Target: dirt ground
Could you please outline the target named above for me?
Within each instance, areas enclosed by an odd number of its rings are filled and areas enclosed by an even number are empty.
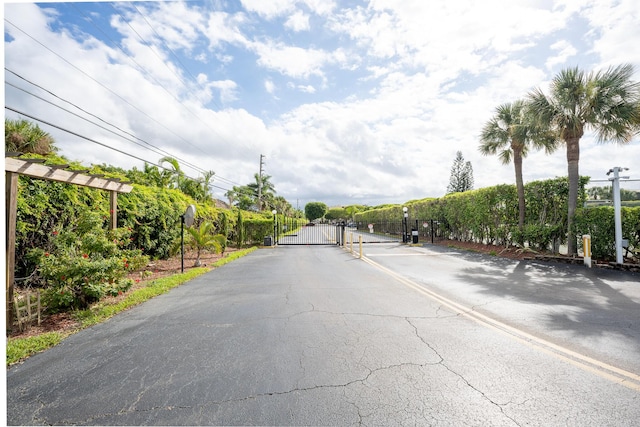
[[[529,250],[524,250],[511,246],[506,248],[501,246],[487,245],[480,243],[443,240],[444,241],[434,242],[435,244],[468,250],[469,251],[482,253],[517,260],[521,260],[534,257],[536,253]]]

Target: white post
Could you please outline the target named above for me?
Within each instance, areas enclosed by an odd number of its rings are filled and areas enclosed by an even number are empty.
[[[583,240],[583,248],[584,258],[583,256],[584,263],[587,267],[591,268],[591,236],[589,235],[584,235],[582,236]]]
[[[619,172],[624,168],[618,167],[614,167],[606,174],[613,172],[613,178],[609,178],[613,183],[613,194],[614,210],[615,232],[616,262],[618,264],[623,264],[622,239],[621,210],[620,185],[620,179]]]

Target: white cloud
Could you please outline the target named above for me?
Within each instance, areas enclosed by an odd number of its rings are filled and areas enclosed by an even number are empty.
[[[297,32],[308,30],[310,29],[309,16],[300,11],[296,11],[295,13],[290,16],[285,23],[285,27]]]
[[[274,93],[276,88],[275,85],[272,80],[268,79],[264,82],[265,89],[268,93],[272,94]]]
[[[285,14],[293,9],[297,0],[272,0],[268,1],[258,0],[241,0],[243,7],[248,11],[257,13],[267,19],[271,19],[278,16]]]
[[[209,85],[220,90],[220,98],[223,103],[228,103],[237,99],[236,92],[237,85],[234,81],[229,80],[219,81],[211,82]]]
[[[212,50],[220,46],[224,43],[232,43],[245,44],[248,42],[241,28],[246,22],[246,16],[242,13],[231,14],[224,12],[220,12],[214,11],[209,13],[208,19],[203,31],[209,41],[209,46]]]
[[[314,13],[320,15],[327,15],[337,6],[334,0],[271,0],[267,1],[261,0],[241,0],[243,7],[248,11],[256,13],[268,20],[290,13],[295,10],[301,3]]]
[[[312,94],[316,92],[316,90],[313,86],[309,85],[299,85],[298,88],[301,92],[308,93]]]
[[[626,63],[640,63],[640,50],[637,45],[640,38],[640,8],[634,0],[620,1],[605,0],[603,1],[592,1],[588,8],[583,11],[582,15],[590,22],[594,29],[595,39],[593,49],[600,57],[603,65],[608,65]],[[640,75],[640,70],[636,69],[636,75]]]
[[[317,49],[305,49],[293,46],[288,46],[281,44],[253,42],[252,46],[258,56],[258,64],[268,69],[275,70],[285,75],[298,78],[307,78],[312,75],[323,76],[322,67],[331,57],[325,52]]]
[[[565,64],[568,58],[574,56],[577,52],[576,48],[573,47],[567,40],[561,40],[551,45],[551,50],[557,51],[557,55],[553,57],[548,58],[545,64],[547,69],[552,69],[556,65],[561,64]]]
[[[278,191],[293,203],[325,199],[330,204],[356,201],[374,204],[445,194],[451,165],[458,149],[473,164],[476,187],[514,182],[513,165],[502,165],[495,156],[482,156],[477,149],[479,131],[499,104],[523,97],[534,87],[546,89],[556,67],[572,61],[583,67],[630,62],[640,68],[640,54],[633,43],[640,38],[635,0],[514,2],[457,0],[441,2],[375,0],[348,5],[320,0],[263,2],[245,0],[242,8],[209,10],[203,2],[137,4],[161,37],[157,37],[135,10],[123,4],[133,25],[154,43],[154,53],[119,16],[111,20],[130,56],[71,25],[51,25],[66,17],[29,5],[5,4],[6,18],[93,78],[89,78],[5,23],[5,65],[13,70],[112,123],[196,165],[241,184],[251,181],[261,154],[267,155],[267,169]],[[6,85],[5,103],[153,161],[161,157],[94,127]],[[615,165],[632,167],[640,162],[640,146],[637,139],[627,146],[599,145],[587,134],[581,143],[581,173],[598,177]],[[64,154],[82,161],[140,167],[140,162],[55,130]],[[563,147],[551,156],[533,151],[524,162],[525,181],[567,175]],[[164,42],[180,56],[196,80],[172,57]],[[25,84],[7,71],[6,82]]]

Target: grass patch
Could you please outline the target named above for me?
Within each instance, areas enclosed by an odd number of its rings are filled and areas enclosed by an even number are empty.
[[[163,294],[184,283],[209,271],[213,268],[222,266],[254,251],[256,247],[246,249],[233,252],[207,267],[192,269],[187,272],[152,281],[145,287],[134,290],[128,293],[124,299],[116,303],[98,303],[88,309],[75,312],[75,316],[81,325],[76,329],[68,332],[49,332],[30,337],[8,339],[6,347],[6,362],[7,366],[11,365],[58,344],[66,337],[86,328],[102,322],[125,310],[142,303],[156,296]]]
[[[33,337],[12,339],[7,342],[6,353],[7,365],[13,364],[30,356],[38,352],[43,351],[60,343],[67,336],[73,333],[48,332]]]

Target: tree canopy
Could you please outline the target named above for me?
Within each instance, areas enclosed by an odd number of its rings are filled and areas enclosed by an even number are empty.
[[[600,142],[610,141],[627,144],[638,130],[638,114],[640,99],[640,83],[631,80],[634,70],[632,65],[628,64],[609,68],[604,71],[586,73],[577,67],[562,70],[552,81],[548,95],[538,88],[529,93],[529,101],[532,112],[541,126],[547,126],[549,130],[555,134],[557,139],[563,141],[566,147],[569,185],[568,210],[568,253],[572,255],[577,253],[577,244],[572,225],[578,198],[580,141],[586,129],[593,129]]]
[[[306,218],[310,221],[324,217],[328,209],[326,204],[321,202],[310,202],[305,205],[305,214]]]
[[[28,153],[43,155],[49,155],[58,151],[54,144],[54,139],[46,132],[41,129],[38,125],[23,119],[19,120],[5,119],[5,152],[17,152],[25,154]]]
[[[471,162],[465,162],[461,151],[457,151],[455,159],[451,169],[450,183],[447,189],[447,194],[459,192],[464,192],[473,189],[474,182],[473,177],[473,172]]]

